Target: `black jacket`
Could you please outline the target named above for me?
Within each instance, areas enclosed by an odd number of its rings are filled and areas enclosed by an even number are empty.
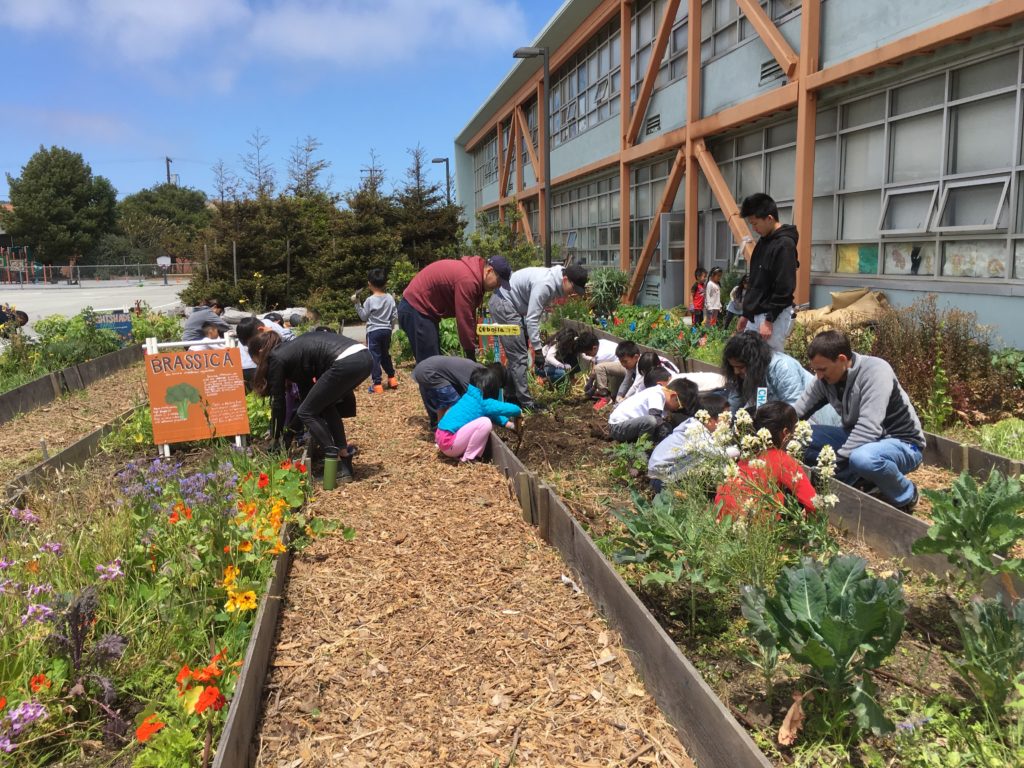
[[[304,398],[312,388],[314,381],[330,369],[342,352],[358,342],[334,333],[316,331],[303,334],[292,341],[278,345],[270,355],[267,372],[268,394],[271,398],[271,415],[273,435],[279,436],[284,427],[286,381],[295,382]],[[337,405],[340,417],[355,417],[356,403],[354,392],[349,392]]]
[[[742,313],[751,322],[757,314],[766,313],[772,322],[787,308],[793,305],[798,263],[796,247],[798,239],[797,228],[792,225],[782,225],[774,232],[759,239],[752,253],[749,273],[748,288],[743,298]]]

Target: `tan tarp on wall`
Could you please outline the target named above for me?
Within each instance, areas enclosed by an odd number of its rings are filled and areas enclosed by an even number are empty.
[[[862,288],[853,290],[831,293],[832,301],[831,306],[799,312],[795,320],[809,331],[816,331],[834,327],[848,329],[869,325],[877,319],[883,310],[890,306],[883,292]]]

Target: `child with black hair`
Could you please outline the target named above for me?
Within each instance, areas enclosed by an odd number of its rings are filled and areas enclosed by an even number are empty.
[[[816,491],[800,464],[783,449],[798,426],[797,411],[790,405],[781,401],[771,401],[759,407],[752,418],[755,433],[765,428],[771,436],[771,446],[753,460],[741,460],[738,464],[739,474],[719,486],[715,499],[716,505],[721,505],[718,520],[725,516],[744,517],[752,512],[756,513],[767,496],[779,503],[784,502],[786,493],[792,495],[806,512],[815,512]]]
[[[577,353],[592,367],[585,389],[587,395],[599,403],[594,407],[598,410],[604,406],[617,391],[627,371],[621,364],[617,355],[619,344],[607,339],[599,339],[593,332],[585,331],[580,334],[576,344]]]
[[[703,324],[705,303],[705,285],[707,277],[707,271],[702,267],[697,267],[695,271],[695,281],[691,287],[691,304],[692,322],[693,326],[699,326]]]
[[[742,315],[743,298],[748,284],[748,275],[744,274],[738,283],[730,290],[730,300],[726,307],[726,314],[723,325],[724,328],[729,328],[734,321]]]
[[[658,385],[644,390],[623,401],[614,409],[609,418],[609,437],[616,442],[636,442],[644,435],[648,435],[656,446],[672,429],[669,419],[672,412],[689,407],[696,401],[696,384],[683,380],[678,380],[664,385]]]
[[[520,417],[522,412],[520,407],[498,399],[505,384],[501,366],[487,366],[472,372],[465,394],[440,418],[435,435],[436,445],[443,454],[452,458],[459,458],[461,462],[468,462],[477,458],[484,452],[494,422],[503,426],[511,420]]]
[[[635,373],[631,385],[626,393],[627,398],[651,385],[646,383],[647,374],[655,368],[664,368],[672,374],[679,373],[678,367],[666,358],[660,356],[654,352],[649,351],[641,354],[635,366]]]
[[[716,266],[712,268],[708,276],[705,287],[705,307],[707,315],[708,326],[713,327],[717,325],[722,306],[721,301],[721,289],[720,284],[723,272],[721,268]]]
[[[716,394],[707,394],[696,397],[696,407],[688,413],[688,417],[673,429],[671,433],[654,448],[648,463],[648,474],[654,492],[659,492],[664,484],[678,480],[687,473],[710,461],[721,462],[727,457],[725,451],[714,443],[712,432],[716,428],[718,416],[728,409],[728,401],[724,396]],[[707,411],[710,420],[706,426],[693,415],[699,410]]]
[[[372,294],[360,305],[357,292],[351,298],[361,320],[366,323],[366,342],[373,361],[371,373],[372,383],[369,388],[370,393],[383,393],[382,378],[382,369],[388,375],[388,388],[395,389],[398,385],[390,350],[392,331],[397,322],[397,311],[394,297],[385,291],[387,276],[385,270],[381,268],[369,269],[367,281]]]
[[[577,332],[570,328],[562,328],[543,346],[545,379],[553,384],[579,370],[576,348],[578,337]]]

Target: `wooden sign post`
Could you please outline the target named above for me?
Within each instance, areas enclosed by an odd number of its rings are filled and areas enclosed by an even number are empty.
[[[170,456],[170,443],[234,436],[236,445],[243,447],[242,435],[250,434],[240,351],[234,338],[229,338],[229,346],[225,348],[219,340],[208,342],[173,342],[158,344],[155,339],[147,339],[145,360],[147,384],[155,445],[160,445],[163,455]],[[175,346],[190,346],[188,350],[170,351]]]

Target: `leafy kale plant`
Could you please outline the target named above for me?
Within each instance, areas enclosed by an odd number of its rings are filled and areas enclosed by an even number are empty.
[[[954,662],[954,666],[977,697],[996,720],[1003,714],[1007,698],[1013,689],[1015,676],[1024,668],[1024,601],[1017,601],[1009,612],[999,599],[971,601],[963,611],[953,610],[952,616],[959,630],[964,649],[964,659]]]
[[[742,589],[742,610],[758,643],[773,652],[775,647],[786,649],[794,660],[808,665],[826,729],[837,734],[846,731],[852,722],[851,736],[867,731],[877,735],[893,731],[893,723],[886,718],[876,698],[877,689],[868,672],[879,667],[892,652],[901,636],[906,606],[899,580],[874,578],[865,571],[865,560],[852,556],[837,556],[825,566],[806,558],[800,567],[784,569],[776,582],[776,594],[772,596],[754,586]]]
[[[972,587],[978,592],[986,578],[999,574],[1021,573],[1024,560],[1006,559],[996,565],[992,555],[1003,555],[1024,536],[1024,487],[1018,479],[1004,476],[993,470],[984,484],[980,485],[966,472],[962,473],[948,492],[923,490],[932,505],[932,524],[925,537],[915,542],[912,549],[915,554],[944,554],[951,564],[961,569]]]

